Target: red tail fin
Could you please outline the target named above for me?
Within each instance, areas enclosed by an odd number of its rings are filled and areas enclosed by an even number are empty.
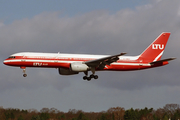
[[[163,33],[155,39],[155,41],[143,52],[142,53],[139,57],[139,60],[141,60],[145,62],[151,62],[155,61],[160,60],[165,48],[167,42],[170,35],[170,33],[165,33],[165,32]]]

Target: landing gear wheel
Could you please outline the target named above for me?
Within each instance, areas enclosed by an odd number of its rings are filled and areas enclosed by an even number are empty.
[[[90,81],[91,79],[91,77],[87,77],[87,80]]]
[[[94,75],[94,79],[98,79],[98,76],[96,75]]]
[[[83,80],[87,80],[87,76],[85,76],[84,75]]]
[[[90,78],[94,78],[94,77],[93,73],[91,76],[90,74]]]
[[[98,76],[96,75],[92,75],[94,74],[90,75],[90,78],[98,79]]]
[[[27,77],[27,74],[23,74],[23,77]]]

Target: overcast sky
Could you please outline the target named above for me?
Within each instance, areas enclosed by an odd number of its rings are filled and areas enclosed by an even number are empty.
[[[51,108],[53,107],[61,111],[67,112],[70,109],[74,109],[86,111],[100,111],[107,110],[111,107],[123,107],[126,109],[135,108],[162,108],[165,104],[169,104],[173,103],[180,104],[180,81],[179,77],[180,67],[180,18],[180,1],[178,0],[127,0],[68,0],[31,0],[27,1],[21,0],[0,0],[0,42],[0,57],[1,61],[0,68],[0,105],[5,108],[34,109],[40,110],[45,107]],[[12,54],[18,52],[52,52],[94,54],[118,54],[122,52],[127,52],[127,55],[139,55],[161,32],[172,32],[162,58],[176,57],[177,59],[162,67],[139,71],[123,72],[96,72],[99,76],[98,80],[85,81],[81,78],[85,75],[83,73],[73,76],[60,76],[57,69],[31,68],[27,68],[27,72],[28,76],[26,78],[22,77],[22,70],[17,67],[11,67],[3,65],[3,60]]]

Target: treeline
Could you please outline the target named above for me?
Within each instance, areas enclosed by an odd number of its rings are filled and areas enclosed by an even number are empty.
[[[81,110],[70,109],[68,112],[62,112],[54,108],[48,109],[50,108],[44,108],[39,111],[38,111],[34,109],[27,110],[23,110],[11,108],[4,109],[3,107],[0,107],[0,120],[170,120],[180,120],[180,106],[177,104],[167,104],[162,108],[158,108],[160,109],[155,110],[152,108],[149,109],[145,107],[144,109],[133,109],[133,108],[126,110],[124,108],[120,107],[115,107],[111,108],[106,111],[98,112],[84,112]]]

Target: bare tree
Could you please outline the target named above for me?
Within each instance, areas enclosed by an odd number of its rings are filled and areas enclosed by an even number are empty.
[[[113,114],[114,118],[114,120],[124,120],[125,109],[121,107],[112,107],[114,108],[110,108],[108,111],[108,113],[109,113]]]

